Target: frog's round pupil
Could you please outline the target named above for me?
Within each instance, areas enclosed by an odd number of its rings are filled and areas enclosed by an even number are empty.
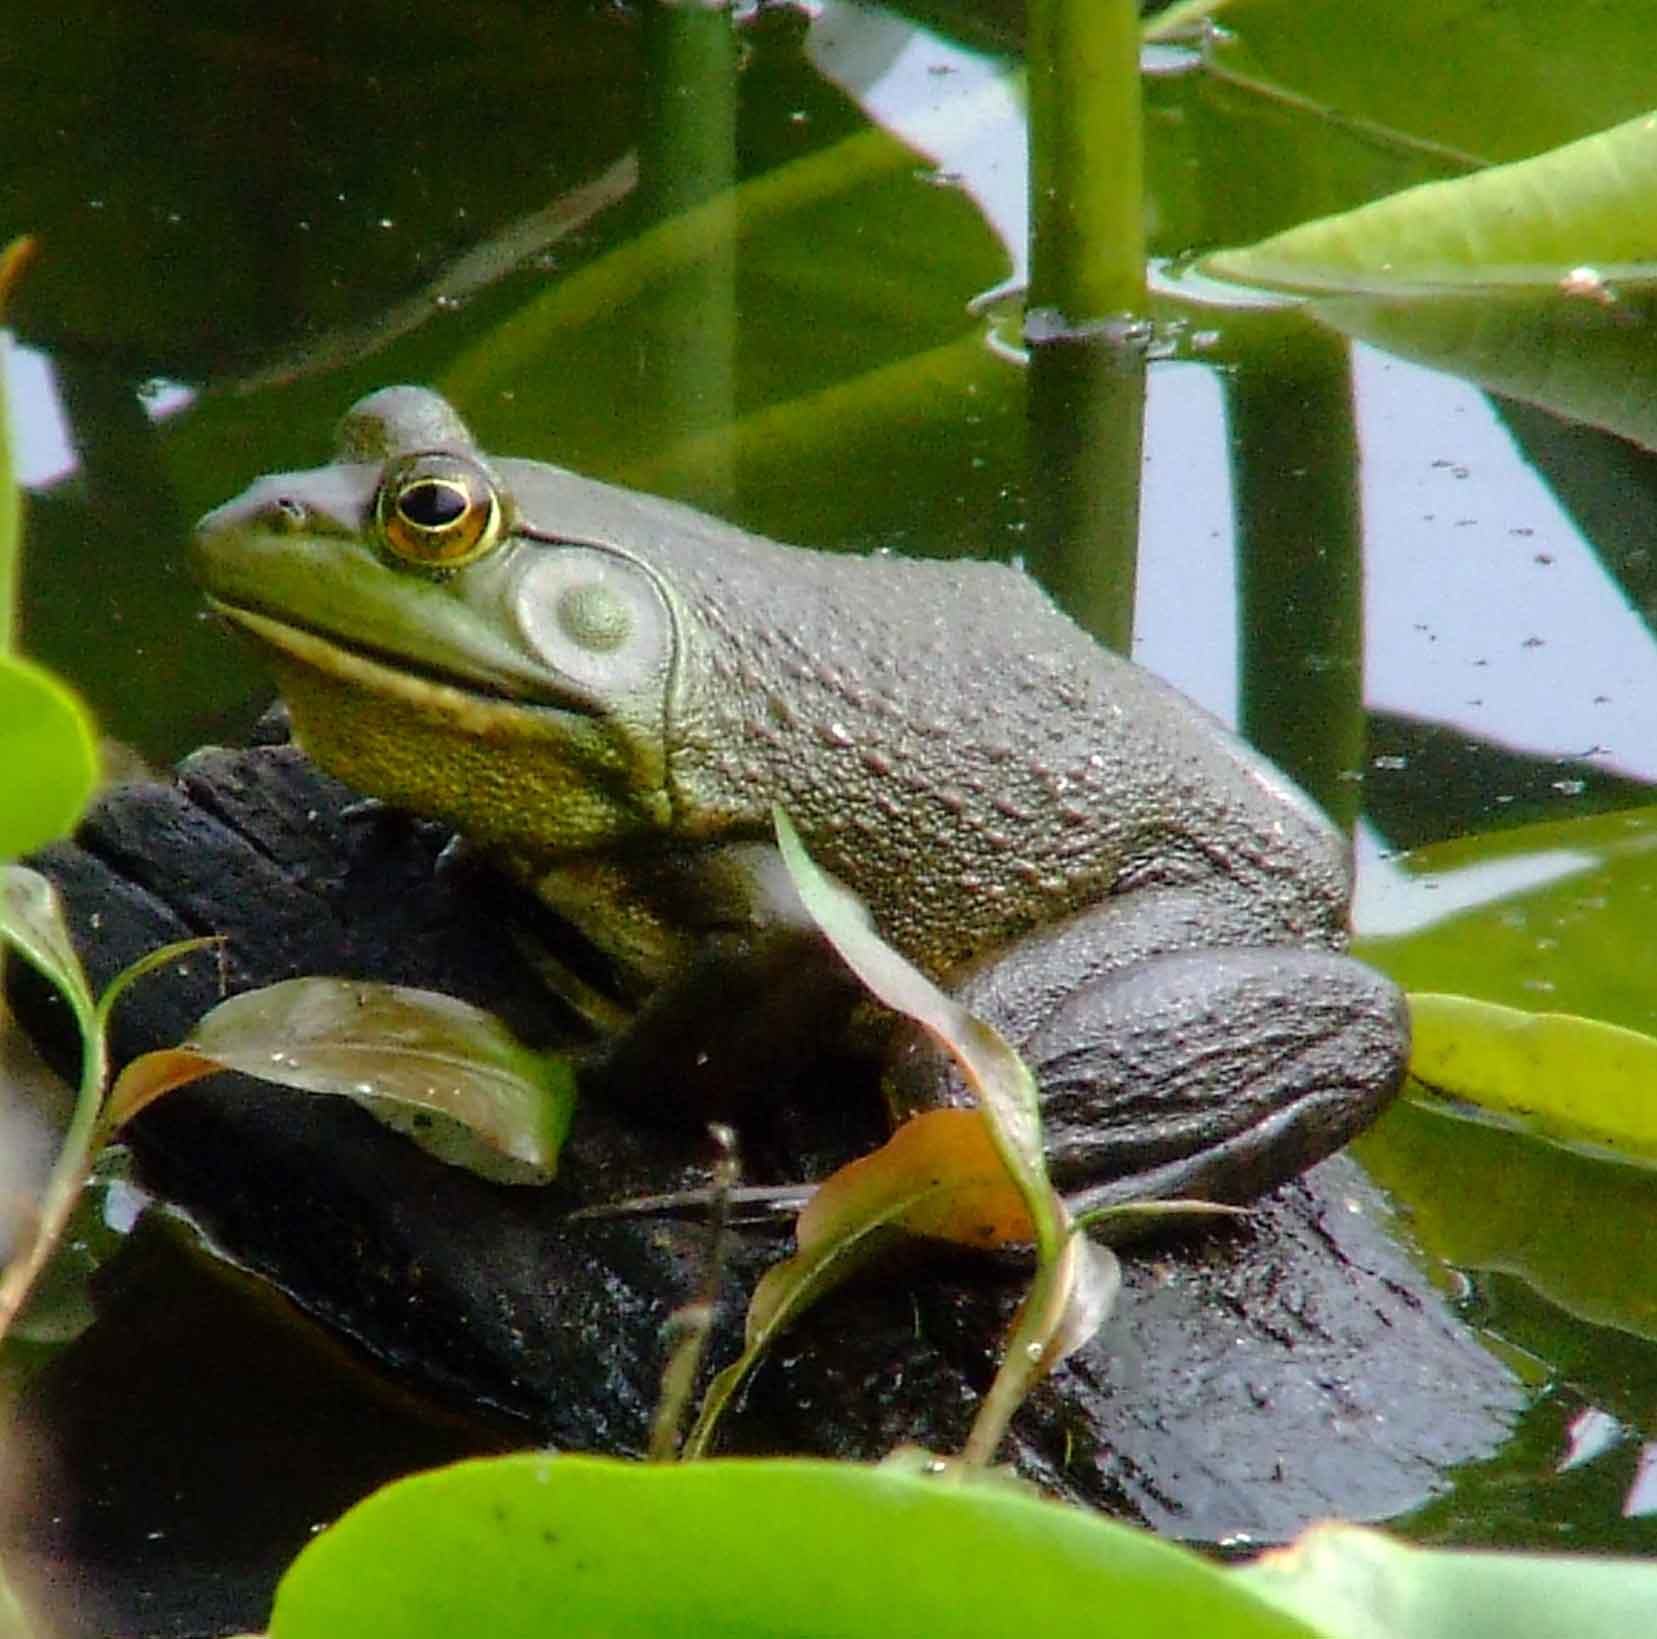
[[[403,490],[398,499],[398,510],[409,523],[422,529],[441,529],[452,525],[465,515],[469,502],[466,492],[458,485],[432,479],[413,483]]]

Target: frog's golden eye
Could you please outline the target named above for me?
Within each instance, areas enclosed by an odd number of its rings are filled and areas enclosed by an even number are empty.
[[[387,469],[375,502],[376,523],[386,550],[408,564],[440,571],[457,569],[487,554],[499,541],[503,528],[503,509],[498,489],[482,467],[464,457],[440,452],[406,457]]]

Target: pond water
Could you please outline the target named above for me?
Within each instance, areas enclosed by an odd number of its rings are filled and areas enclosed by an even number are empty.
[[[687,499],[779,537],[830,546],[1055,561],[1036,525],[1049,454],[1027,427],[1026,366],[1007,304],[1023,277],[1025,140],[1005,8],[928,5],[932,26],[877,5],[760,6],[731,38],[666,34],[633,12],[568,1],[531,8],[266,8],[235,29],[205,26],[191,6],[149,8],[129,20],[75,5],[12,28],[41,75],[0,114],[18,162],[0,208],[0,233],[37,232],[42,252],[18,300],[11,391],[29,507],[26,648],[79,683],[109,734],[155,765],[245,728],[268,695],[258,668],[202,616],[181,554],[190,521],[261,472],[324,460],[336,417],[362,390],[398,380],[433,382],[455,398],[484,444]],[[1372,957],[1412,986],[1562,1008],[1657,1032],[1657,965],[1650,961],[1651,848],[1616,819],[1657,798],[1657,645],[1652,632],[1657,465],[1638,445],[1345,338],[1296,312],[1239,311],[1183,270],[1182,250],[1269,231],[1307,205],[1236,177],[1310,139],[1280,105],[1251,105],[1180,52],[1156,59],[1148,88],[1159,323],[1149,375],[1134,654],[1258,740],[1355,827],[1358,931]],[[1402,1526],[1427,1539],[1646,1550],[1657,1541],[1657,1174],[1412,1102],[1361,1145],[1462,1311],[1534,1390],[1510,1443]],[[1334,193],[1363,196],[1441,173],[1443,160],[1344,134],[1329,143]],[[1055,580],[1083,620],[1118,592],[1070,559]],[[160,1279],[193,1282],[181,1255]]]

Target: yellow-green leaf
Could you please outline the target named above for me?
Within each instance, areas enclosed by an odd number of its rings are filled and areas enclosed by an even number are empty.
[[[1579,278],[1543,288],[1500,291],[1481,289],[1432,296],[1340,297],[1317,301],[1311,309],[1318,319],[1347,336],[1434,369],[1461,375],[1484,389],[1542,407],[1567,420],[1599,427],[1647,448],[1657,448],[1657,404],[1643,386],[1657,375],[1657,291],[1649,285],[1627,289],[1584,272]]]
[[[1457,995],[1415,994],[1410,999],[1414,1036],[1411,1071],[1429,1087],[1523,1121],[1545,1136],[1609,1147],[1629,1154],[1657,1159],[1657,1038],[1592,1019],[1564,1013],[1533,1013]]]
[[[1000,1486],[941,1484],[935,1478],[847,1463],[730,1461],[665,1466],[533,1453],[433,1470],[384,1488],[308,1544],[281,1582],[270,1623],[271,1639],[448,1639],[474,1633],[494,1639],[666,1635],[736,1639],[877,1639],[938,1632],[954,1639],[1006,1639],[1028,1634],[1199,1635],[1216,1639],[1314,1639],[1322,1631],[1277,1608],[1226,1570],[1151,1534]]]

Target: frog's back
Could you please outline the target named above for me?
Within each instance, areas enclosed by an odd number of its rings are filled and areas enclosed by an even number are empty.
[[[673,544],[661,567],[686,609],[688,653],[669,734],[670,763],[687,836],[764,834],[773,800],[785,806],[817,856],[867,899],[888,935],[926,964],[941,969],[1068,910],[1134,886],[1227,877],[1259,907],[1262,941],[1339,942],[1345,906],[1345,850],[1333,828],[1296,789],[1181,694],[1093,642],[1026,575],[998,564],[825,554],[719,530]]]

